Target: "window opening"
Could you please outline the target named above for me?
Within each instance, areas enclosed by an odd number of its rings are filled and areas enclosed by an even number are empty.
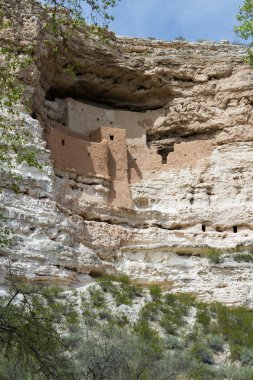
[[[204,225],[202,225],[202,231],[205,232],[206,232],[206,226]]]
[[[62,146],[66,145],[65,144],[65,140],[63,138],[62,140]]]
[[[158,150],[158,152],[157,152],[162,158],[162,164],[167,164],[168,160],[168,155],[172,152],[174,152],[174,145],[170,145],[162,149]]]
[[[162,156],[162,164],[167,164],[167,154],[166,156]]]
[[[236,233],[238,232],[238,227],[237,226],[233,226],[233,232]]]
[[[114,139],[114,135],[110,135],[110,140],[113,141]]]

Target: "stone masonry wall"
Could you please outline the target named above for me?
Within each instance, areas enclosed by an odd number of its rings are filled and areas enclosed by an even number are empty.
[[[67,169],[74,169],[81,175],[100,175],[109,178],[108,165],[108,147],[106,141],[98,142],[90,142],[72,135],[64,128],[50,128],[46,134],[47,145],[51,152],[51,157],[57,166]]]

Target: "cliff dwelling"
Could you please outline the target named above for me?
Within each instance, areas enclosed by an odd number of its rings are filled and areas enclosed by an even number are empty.
[[[114,206],[132,208],[133,204],[129,184],[142,178],[143,170],[160,170],[165,160],[161,154],[153,149],[148,148],[146,140],[146,129],[153,125],[156,119],[161,116],[159,111],[136,112],[127,110],[111,109],[67,98],[64,99],[65,119],[62,123],[51,121],[45,133],[47,144],[52,153],[52,158],[56,167],[75,171],[80,176],[100,176],[110,180],[110,190],[108,199]]]
[[[147,146],[147,130],[153,127],[163,116],[165,110],[154,110],[139,112],[128,110],[113,108],[70,98],[65,98],[64,100],[46,101],[48,110],[56,108],[61,115],[61,121],[49,120],[45,133],[47,144],[56,167],[76,172],[77,176],[98,176],[109,181],[109,192],[106,201],[116,207],[144,209],[150,207],[150,200],[142,198],[133,202],[130,185],[142,180],[144,173],[156,173],[180,168],[190,164],[194,164],[202,157],[209,154],[211,145],[209,141],[198,142],[194,141],[186,142],[179,141],[178,143],[172,142],[165,147],[159,149],[154,146]]]

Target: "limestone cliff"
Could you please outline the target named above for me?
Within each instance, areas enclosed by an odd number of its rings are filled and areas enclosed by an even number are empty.
[[[235,262],[229,253],[222,264],[211,264],[203,255],[209,247],[248,249],[253,245],[253,140],[252,126],[253,116],[253,71],[243,63],[245,48],[224,42],[219,44],[210,43],[169,42],[110,36],[105,44],[96,37],[87,38],[81,29],[62,42],[56,52],[44,43],[45,35],[41,33],[41,18],[28,12],[24,17],[19,42],[20,46],[29,46],[33,41],[35,61],[32,69],[20,76],[33,103],[33,116],[23,115],[27,128],[34,129],[34,144],[37,148],[40,160],[47,165],[41,170],[21,166],[16,169],[24,174],[19,195],[10,190],[7,178],[3,184],[4,190],[0,195],[8,223],[14,234],[12,247],[2,252],[0,263],[5,272],[10,259],[15,272],[30,279],[55,281],[73,286],[79,286],[104,272],[124,271],[140,281],[165,281],[176,291],[192,292],[207,300],[215,299],[229,303],[244,303],[252,306],[252,264]],[[1,38],[14,38],[11,29],[9,35]]]

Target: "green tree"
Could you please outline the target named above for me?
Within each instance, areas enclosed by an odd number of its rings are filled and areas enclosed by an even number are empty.
[[[89,18],[93,23],[94,25],[98,25],[102,23],[102,27],[108,28],[109,22],[114,19],[112,15],[109,12],[110,9],[116,6],[117,0],[46,0],[45,2],[47,6],[51,8],[53,12],[52,14],[53,18],[57,17],[59,10],[64,10],[68,12],[71,17],[75,20],[80,20],[84,21]],[[84,10],[84,6],[87,10],[85,14]],[[39,1],[43,3],[45,1]]]
[[[235,27],[235,31],[239,37],[249,42],[249,46],[247,55],[246,59],[247,63],[253,65],[253,53],[252,49],[253,45],[253,1],[251,0],[244,0],[244,4],[240,7],[239,13],[237,15],[237,19],[239,23],[239,25]]]
[[[54,379],[72,379],[71,370],[71,355],[68,350],[67,339],[69,332],[78,322],[77,314],[75,311],[75,304],[63,293],[58,289],[54,287],[43,287],[27,286],[16,284],[12,281],[11,285],[5,295],[0,297],[0,378],[4,380],[10,379],[15,380],[27,379],[31,380]]]

